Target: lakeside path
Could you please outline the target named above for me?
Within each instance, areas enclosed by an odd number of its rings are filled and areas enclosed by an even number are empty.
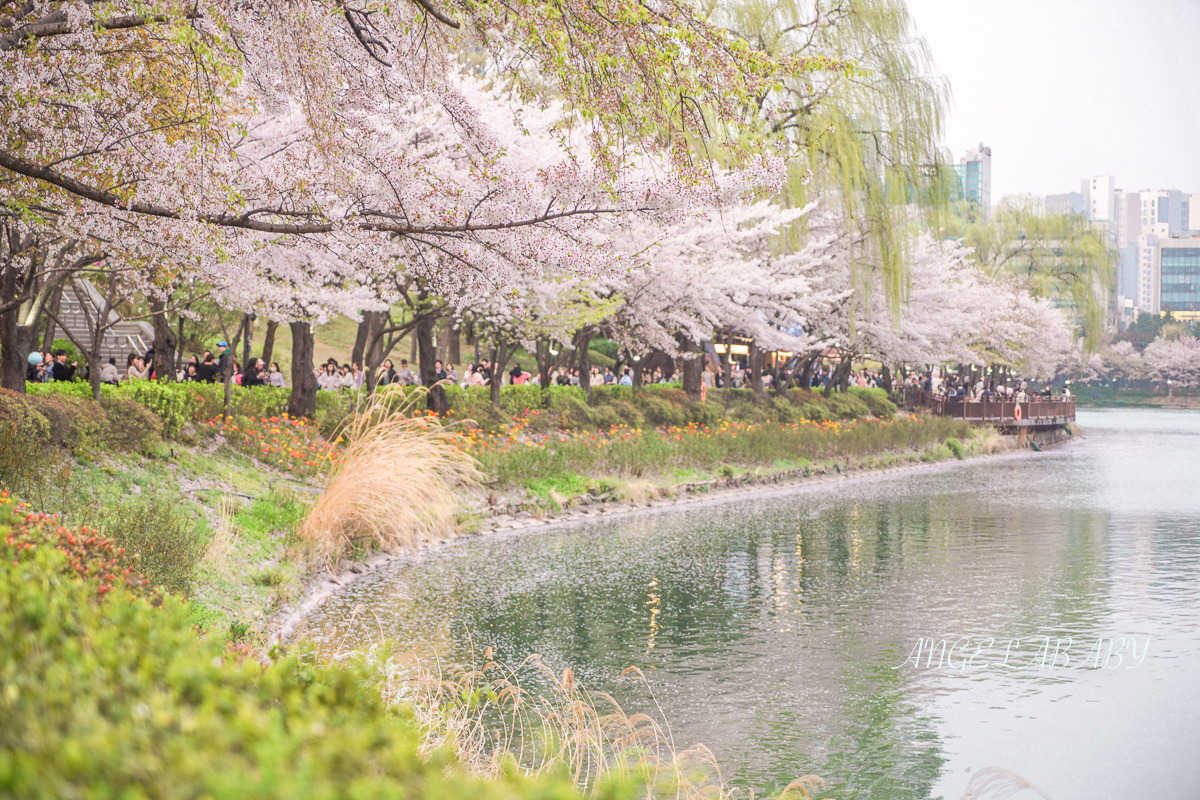
[[[954,470],[964,463],[981,459],[1010,460],[1038,457],[1043,454],[1030,449],[1016,449],[1014,437],[1004,437],[1005,445],[995,453],[971,455],[966,458],[930,462],[918,461],[884,467],[862,466],[856,469],[820,468],[787,471],[770,475],[720,478],[701,484],[690,484],[674,487],[674,493],[637,502],[614,502],[572,506],[560,512],[539,517],[529,512],[495,514],[485,518],[475,532],[455,534],[412,551],[396,553],[377,552],[360,562],[340,563],[336,572],[325,572],[312,576],[306,583],[298,600],[282,608],[273,615],[267,627],[267,639],[272,644],[287,644],[302,634],[306,618],[331,597],[352,583],[392,563],[420,559],[430,552],[475,537],[554,529],[578,524],[586,520],[609,519],[668,510],[683,506],[700,507],[748,497],[770,497],[819,491],[834,484],[879,482],[902,474]],[[1070,439],[1057,446],[1067,446],[1075,439]]]

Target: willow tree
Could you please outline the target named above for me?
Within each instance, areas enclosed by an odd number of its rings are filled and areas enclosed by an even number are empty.
[[[1068,310],[1088,351],[1093,350],[1100,341],[1115,275],[1117,253],[1108,244],[1106,231],[1096,227],[1081,215],[1070,213],[1056,214],[1044,213],[1036,198],[1019,198],[1002,202],[987,222],[967,224],[963,232],[964,242],[974,250],[977,261],[994,278],[1006,273],[1016,274],[1035,297],[1045,298]]]
[[[794,172],[785,190],[789,202],[797,206],[819,197],[837,197],[842,216],[860,229],[861,255],[884,273],[886,291],[894,306],[904,296],[906,251],[915,227],[908,207],[916,203],[935,224],[947,206],[949,193],[939,143],[950,92],[945,80],[935,74],[927,44],[916,34],[903,0],[841,0],[832,4],[818,0],[743,0],[728,9],[729,23],[757,48],[782,59],[822,54],[838,64],[851,63],[855,69],[818,70],[782,79],[773,91],[758,95],[750,113],[792,163]]]

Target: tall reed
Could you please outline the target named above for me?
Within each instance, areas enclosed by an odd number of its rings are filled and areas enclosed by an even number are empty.
[[[388,550],[403,549],[445,537],[451,532],[458,501],[455,490],[476,485],[480,477],[475,459],[462,449],[460,439],[434,416],[411,416],[414,404],[421,401],[424,395],[413,395],[398,405],[385,389],[368,398],[332,439],[344,442],[344,450],[336,459],[318,499],[300,528],[300,538],[315,548],[317,554],[331,564],[356,546]]]
[[[384,658],[375,650],[365,656],[383,670],[385,699],[391,704],[408,708],[424,732],[422,756],[449,750],[463,767],[488,779],[513,769],[527,775],[567,774],[585,794],[602,794],[611,782],[634,783],[648,800],[727,800],[752,796],[751,792],[729,786],[712,751],[702,743],[680,750],[652,692],[647,691],[655,714],[627,713],[610,694],[587,690],[567,668],[559,675],[533,654],[516,669],[497,662],[488,647],[482,667],[454,667],[448,675],[431,672],[412,655],[405,659]],[[790,783],[781,796],[807,799],[825,787],[821,779],[809,774]],[[621,676],[650,688],[642,672],[631,666]]]

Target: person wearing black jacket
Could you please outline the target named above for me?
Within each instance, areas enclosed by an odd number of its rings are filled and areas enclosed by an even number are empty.
[[[66,350],[60,349],[53,354],[55,359],[51,369],[53,381],[70,381],[74,379],[77,366],[77,362],[67,363],[67,354]]]
[[[211,383],[215,382],[217,375],[217,365],[211,353],[206,351],[203,360],[198,366],[196,370],[197,377],[196,380]]]
[[[243,374],[241,385],[244,387],[259,386],[266,385],[265,377],[261,368],[259,359],[251,357],[248,362]]]

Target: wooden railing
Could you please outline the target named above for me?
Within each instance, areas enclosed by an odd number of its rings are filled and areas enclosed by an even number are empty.
[[[906,389],[905,394],[906,404],[911,408],[918,408],[930,414],[961,419],[972,422],[990,423],[1007,426],[1022,426],[1054,425],[1075,421],[1075,401],[1073,397],[1068,399],[1034,399],[1020,403],[1006,400],[966,400],[954,398],[939,398],[924,390]]]

